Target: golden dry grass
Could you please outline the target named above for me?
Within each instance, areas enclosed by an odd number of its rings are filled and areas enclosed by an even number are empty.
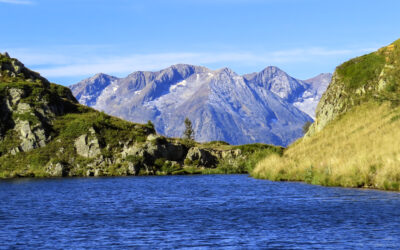
[[[303,181],[319,185],[353,187],[365,187],[389,190],[400,190],[400,107],[391,107],[389,103],[380,104],[370,102],[357,107],[331,123],[320,132],[311,137],[300,139],[289,147],[282,156],[272,155],[260,161],[252,173],[253,177],[274,180]]]

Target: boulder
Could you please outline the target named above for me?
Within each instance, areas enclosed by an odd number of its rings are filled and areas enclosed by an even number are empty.
[[[166,150],[164,159],[165,158],[171,161],[183,161],[188,151],[186,147],[184,145],[180,144],[178,144],[170,143],[166,145],[165,150]]]
[[[156,158],[164,158],[171,161],[183,161],[185,158],[187,152],[187,148],[181,144],[161,141],[161,144],[157,143],[157,138],[163,138],[161,137],[157,137],[150,135],[149,136],[152,140],[148,141],[144,144],[136,144],[129,146],[125,146],[121,154],[122,157],[127,157],[125,156],[132,155],[142,157],[145,161],[145,162],[149,163],[153,162]]]
[[[60,162],[56,163],[52,163],[48,164],[47,169],[46,167],[46,171],[50,176],[57,177],[63,177],[68,176],[69,172],[69,168],[64,164]]]
[[[21,114],[31,112],[31,106],[29,104],[25,103],[18,103],[16,112],[17,114]]]
[[[163,137],[157,134],[151,134],[147,136],[146,140],[149,141],[155,141]]]
[[[94,172],[94,176],[97,177],[105,175],[104,174],[102,169],[95,169]]]
[[[185,162],[189,162],[196,165],[200,166],[209,167],[215,167],[218,162],[218,161],[217,157],[213,155],[210,151],[196,147],[191,147],[193,148],[190,148],[186,156]]]
[[[141,166],[139,165],[141,164],[136,164],[129,162],[128,165],[128,175],[135,175],[135,176],[139,174]]]
[[[86,134],[82,135],[75,140],[75,146],[77,153],[81,156],[88,158],[93,158],[97,156],[101,153],[99,142],[95,134],[95,130],[91,127],[89,130],[90,135]]]
[[[22,97],[23,97],[24,93],[25,92],[21,89],[13,88],[12,87],[9,91],[10,100],[12,105],[14,105],[18,104]]]
[[[36,148],[45,146],[46,144],[46,135],[44,129],[39,125],[36,126],[32,129],[29,123],[29,121],[23,120],[19,120],[19,118],[16,122],[16,125],[14,129],[18,132],[20,136],[19,137],[21,141],[20,147],[20,151],[27,152]]]

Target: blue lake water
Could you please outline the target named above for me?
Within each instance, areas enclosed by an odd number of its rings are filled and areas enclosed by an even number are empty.
[[[22,179],[0,181],[0,248],[75,248],[187,248],[288,248],[292,249],[317,248],[400,248],[400,193],[368,190],[318,187],[300,183],[274,182],[253,179],[244,175],[199,175],[192,176],[96,178]]]

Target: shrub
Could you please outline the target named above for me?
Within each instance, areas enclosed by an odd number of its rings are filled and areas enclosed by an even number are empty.
[[[128,155],[125,159],[125,160],[134,164],[134,165],[141,164],[144,162],[144,158],[142,156],[134,155]]]
[[[185,129],[185,130],[183,134],[183,138],[187,140],[194,141],[195,137],[194,131],[192,125],[192,123],[189,118],[186,117],[184,121]]]

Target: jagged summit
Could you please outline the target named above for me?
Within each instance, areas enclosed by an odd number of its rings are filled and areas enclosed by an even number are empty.
[[[208,71],[209,69],[205,67],[201,66],[194,65],[190,64],[186,64],[180,63],[179,64],[175,64],[167,68],[167,69],[170,68],[180,70],[187,69],[204,70]],[[162,69],[161,71],[163,71]]]
[[[221,73],[235,76],[238,74],[231,69],[227,67],[225,67],[214,71],[216,73]]]
[[[0,53],[0,80],[4,82],[13,82],[17,81],[22,80],[30,82],[39,82],[48,86],[49,84],[48,80],[42,77],[39,73],[32,71],[24,66],[25,65],[18,60],[19,59],[11,58],[7,52],[4,53]]]
[[[248,82],[262,86],[266,88],[280,97],[288,101],[292,101],[302,92],[306,89],[305,83],[288,75],[288,74],[277,67],[271,66],[266,68],[260,72],[254,75],[246,75],[245,78]]]
[[[103,73],[99,73],[88,79],[83,81],[75,86],[75,89],[79,91],[79,95],[75,97],[80,100],[82,104],[88,105],[89,106],[95,103],[96,99],[96,97],[100,94],[101,90],[105,88],[114,81],[119,79],[117,77],[111,76]]]
[[[294,101],[301,103],[303,94],[310,89],[310,84],[291,77],[277,67],[268,67],[261,72],[254,74],[241,76],[228,68],[213,70],[204,67],[185,64],[177,64],[156,72],[142,71],[134,72],[125,78],[111,79],[104,83],[98,83],[90,78],[70,87],[72,91],[82,104],[88,105],[105,112],[131,121],[142,122],[153,121],[158,132],[167,136],[180,137],[183,131],[183,120],[188,116],[193,122],[197,140],[202,141],[224,140],[232,144],[238,144],[260,142],[286,145],[302,135],[302,127],[305,122],[312,119],[300,108],[306,107],[310,109],[309,113],[313,115],[318,100],[311,100],[299,108],[294,105]]]
[[[91,76],[91,79],[101,78],[103,78],[112,77],[110,75],[103,73],[99,73],[95,74],[92,78]]]

